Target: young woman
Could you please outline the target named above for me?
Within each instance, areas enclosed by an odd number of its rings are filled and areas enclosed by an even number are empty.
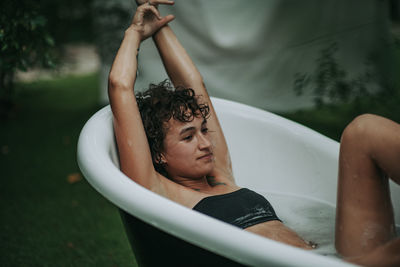
[[[141,0],[131,24],[126,31],[124,38],[116,56],[109,75],[109,96],[114,118],[114,129],[119,151],[121,170],[130,178],[144,187],[187,207],[209,215],[246,230],[275,240],[306,249],[311,249],[313,245],[305,241],[280,221],[270,204],[264,197],[250,190],[238,187],[235,183],[232,171],[229,153],[223,133],[199,72],[167,23],[175,18],[171,15],[161,17],[156,6],[162,4],[172,5],[173,1],[161,0]],[[343,135],[340,162],[336,245],[339,252],[346,257],[362,256],[352,259],[358,262],[365,260],[372,263],[375,259],[381,264],[383,259],[387,264],[400,264],[400,241],[395,238],[393,214],[388,191],[388,179],[382,176],[382,170],[399,183],[400,169],[396,163],[400,158],[400,126],[386,119],[370,115],[357,118],[346,130]],[[134,89],[137,67],[137,59],[140,43],[149,37],[153,37],[175,91],[167,80],[157,85],[151,85],[149,90],[135,96]],[[363,257],[372,251],[371,258]],[[377,124],[384,128],[378,131]],[[241,209],[234,203],[241,203]],[[365,237],[366,231],[371,234]],[[377,140],[373,144],[370,140]]]

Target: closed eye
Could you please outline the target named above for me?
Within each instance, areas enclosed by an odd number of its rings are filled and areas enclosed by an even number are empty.
[[[183,139],[183,140],[188,141],[189,141],[194,137],[191,135],[187,135],[189,136],[185,136]]]

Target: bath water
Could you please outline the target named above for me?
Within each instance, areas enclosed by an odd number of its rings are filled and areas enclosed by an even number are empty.
[[[267,198],[274,208],[276,213],[283,223],[297,233],[306,241],[310,241],[317,244],[317,248],[312,252],[327,256],[338,257],[334,246],[335,220],[335,207],[327,203],[318,200],[297,195],[293,195],[263,192],[258,192]]]
[[[319,245],[312,252],[331,257],[340,257],[336,252],[334,245],[335,227],[335,207],[329,203],[320,200],[299,195],[278,193],[258,192],[268,199],[274,208],[276,213],[286,226],[292,229],[301,236],[304,240],[313,242]],[[400,237],[400,225],[396,225],[396,232],[398,237]]]

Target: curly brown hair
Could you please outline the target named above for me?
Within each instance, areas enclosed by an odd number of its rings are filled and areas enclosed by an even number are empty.
[[[161,154],[164,150],[163,142],[168,129],[166,124],[171,118],[183,122],[190,122],[196,117],[200,117],[207,119],[210,111],[209,106],[205,103],[199,103],[198,98],[195,94],[194,90],[190,88],[178,87],[174,89],[169,80],[165,80],[158,84],[150,84],[147,90],[136,94],[136,98],[149,145],[151,153],[153,164],[157,172],[167,177],[169,176],[165,169],[165,165],[161,160]]]

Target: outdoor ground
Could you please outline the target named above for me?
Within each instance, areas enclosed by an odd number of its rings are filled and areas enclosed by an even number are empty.
[[[0,122],[0,199],[1,222],[0,227],[0,266],[135,266],[134,258],[123,230],[117,209],[97,193],[80,174],[76,159],[76,148],[78,136],[84,124],[94,112],[100,108],[97,104],[97,73],[83,76],[72,76],[50,80],[46,80],[18,85],[16,107],[10,119]]]

